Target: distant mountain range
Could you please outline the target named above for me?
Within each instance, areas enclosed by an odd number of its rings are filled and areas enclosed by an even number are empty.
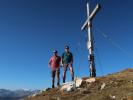
[[[32,95],[36,93],[39,93],[41,91],[39,90],[30,90],[26,89],[12,90],[4,89],[0,89],[0,100],[19,100],[25,97]]]

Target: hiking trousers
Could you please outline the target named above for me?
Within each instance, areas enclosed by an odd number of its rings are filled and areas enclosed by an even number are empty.
[[[63,83],[65,83],[66,77],[66,73],[68,67],[69,69],[71,74],[72,80],[73,82],[74,80],[74,74],[73,65],[71,64],[63,64],[63,70],[64,68],[63,77]]]
[[[61,85],[60,84],[60,69],[58,68],[56,69],[51,71],[52,83],[52,88],[54,88],[55,79],[55,75],[57,79],[57,86]]]

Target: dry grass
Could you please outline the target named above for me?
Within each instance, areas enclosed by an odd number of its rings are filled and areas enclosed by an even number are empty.
[[[59,91],[59,89],[52,89],[45,92],[40,95],[39,95],[35,97],[29,98],[24,99],[27,100],[133,100],[133,69],[127,69],[118,73],[111,74],[103,77],[100,77],[96,78],[96,82],[92,83],[86,83],[84,80],[88,78],[89,77],[85,77],[83,78],[83,82],[80,88],[82,88],[72,92],[68,93]],[[101,90],[101,86],[104,82],[105,84],[105,86],[103,90]]]

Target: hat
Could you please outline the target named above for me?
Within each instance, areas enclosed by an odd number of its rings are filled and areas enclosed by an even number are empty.
[[[57,50],[53,50],[53,53],[58,53]]]
[[[65,49],[69,49],[69,46],[65,46]]]

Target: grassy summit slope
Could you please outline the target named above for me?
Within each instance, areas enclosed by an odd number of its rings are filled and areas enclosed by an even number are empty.
[[[95,82],[93,83],[86,83],[88,82],[84,81],[90,77],[86,77],[82,78],[83,80],[83,81],[80,87],[76,90],[72,92],[66,92],[60,91],[60,89],[59,88],[51,89],[42,93],[43,94],[39,94],[33,97],[27,98],[24,100],[133,100],[133,69],[126,69],[126,70],[116,73],[107,75],[102,77],[97,77]]]

